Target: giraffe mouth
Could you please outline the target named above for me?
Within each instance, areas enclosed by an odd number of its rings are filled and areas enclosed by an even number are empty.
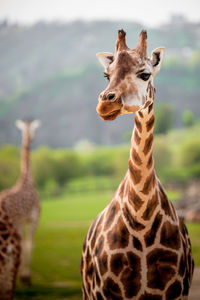
[[[115,110],[111,112],[108,114],[104,115],[100,114],[100,115],[103,120],[110,121],[114,120],[121,112],[121,109],[117,109],[119,110]]]
[[[102,119],[106,121],[110,121],[114,120],[117,116],[121,114],[121,110],[123,105],[122,104],[119,98],[118,101],[114,101],[106,100],[102,101],[100,100],[96,108],[96,110],[99,115]]]

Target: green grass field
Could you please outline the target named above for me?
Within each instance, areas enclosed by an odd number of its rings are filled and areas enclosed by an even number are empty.
[[[112,197],[112,192],[104,192],[97,194],[93,193],[69,194],[56,198],[45,199],[42,203],[42,210],[40,223],[35,238],[35,247],[33,255],[32,270],[32,282],[33,284],[31,288],[23,288],[18,281],[16,292],[16,299],[59,300],[63,299],[76,300],[81,299],[81,287],[80,264],[80,260],[83,241],[89,226],[94,217],[102,210]],[[193,254],[196,264],[200,264],[200,224],[188,224],[188,228],[190,233],[193,247]]]

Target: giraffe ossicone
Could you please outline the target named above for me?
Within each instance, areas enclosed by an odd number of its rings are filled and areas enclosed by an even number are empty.
[[[187,299],[192,278],[194,264],[191,254],[191,246],[186,227],[177,214],[172,204],[168,199],[154,169],[153,146],[154,113],[153,106],[155,90],[153,84],[153,78],[160,69],[164,53],[164,47],[157,48],[152,53],[151,59],[147,57],[147,31],[142,31],[139,38],[139,42],[136,48],[131,51],[126,44],[126,35],[123,30],[119,30],[114,55],[108,52],[98,53],[97,56],[105,69],[104,74],[109,80],[107,88],[99,95],[97,111],[101,118],[105,120],[114,120],[118,115],[126,113],[135,113],[135,122],[132,136],[128,170],[124,178],[109,204],[97,217],[91,226],[85,239],[82,255],[81,268],[83,283],[83,299],[113,299],[156,300]]]
[[[3,191],[0,195],[0,299],[7,300],[13,299],[16,278],[18,271],[22,283],[25,285],[31,285],[31,270],[30,270],[34,233],[38,222],[40,210],[40,202],[34,183],[32,176],[30,162],[30,145],[33,138],[35,130],[39,127],[40,123],[38,120],[30,121],[17,120],[16,125],[22,132],[23,139],[21,153],[21,170],[20,177],[16,184],[11,188]]]

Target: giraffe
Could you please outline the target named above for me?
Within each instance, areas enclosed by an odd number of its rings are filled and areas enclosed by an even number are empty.
[[[115,50],[115,57],[111,52],[97,53],[98,58],[105,69],[104,73],[109,81],[107,88],[99,95],[99,101],[97,107],[97,112],[103,120],[114,120],[118,115],[128,113],[135,113],[134,128],[132,133],[130,154],[127,173],[109,203],[93,222],[84,241],[81,263],[81,268],[83,287],[83,299],[105,300],[110,299],[120,300],[124,299],[155,300],[187,299],[192,278],[194,264],[191,254],[191,245],[187,230],[183,222],[178,216],[172,204],[168,199],[154,169],[153,148],[153,138],[154,118],[153,105],[155,90],[153,84],[153,78],[159,71],[165,50],[163,47],[157,48],[152,52],[151,58],[147,58],[147,33],[143,30],[140,34],[139,42],[136,48],[132,50],[126,46],[126,34],[123,30],[119,30]]]
[[[5,300],[13,298],[15,284],[18,268],[21,281],[24,285],[31,285],[31,275],[30,268],[33,243],[33,235],[38,222],[40,209],[39,198],[34,183],[31,172],[30,161],[30,145],[32,138],[33,140],[35,130],[39,127],[40,123],[38,120],[32,121],[34,122],[17,120],[16,125],[22,132],[23,140],[21,154],[21,171],[19,179],[15,185],[11,188],[3,191],[0,195],[0,299]]]

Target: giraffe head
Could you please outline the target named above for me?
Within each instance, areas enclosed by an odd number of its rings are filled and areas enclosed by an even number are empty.
[[[151,58],[147,58],[147,34],[145,30],[140,33],[139,42],[136,48],[132,50],[127,47],[126,42],[126,34],[123,30],[119,30],[115,48],[115,55],[108,52],[97,53],[97,56],[100,62],[105,68],[104,73],[109,82],[107,87],[99,96],[99,102],[97,106],[97,113],[105,120],[114,120],[118,115],[126,113],[133,113],[146,107],[152,103],[154,97],[153,78],[154,76],[160,69],[165,49],[163,47],[157,48],[152,52]]]
[[[22,131],[23,139],[25,136],[28,137],[31,141],[34,137],[34,135],[36,130],[41,124],[42,123],[38,120],[30,121],[31,120],[27,120],[21,121],[23,120],[17,120],[15,124],[16,124],[16,127]]]

